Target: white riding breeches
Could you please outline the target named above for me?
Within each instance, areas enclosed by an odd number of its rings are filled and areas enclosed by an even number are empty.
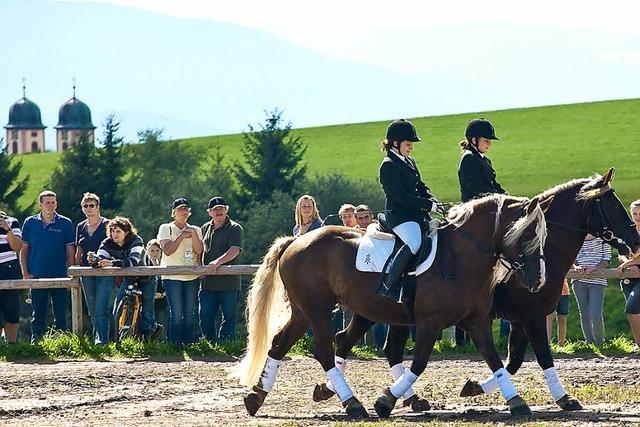
[[[422,242],[422,238],[420,226],[417,222],[410,221],[400,224],[393,228],[394,233],[407,245],[408,245],[411,251],[414,255],[418,253]]]

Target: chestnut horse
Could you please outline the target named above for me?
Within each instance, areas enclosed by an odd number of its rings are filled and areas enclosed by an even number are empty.
[[[527,343],[531,342],[538,362],[544,373],[554,401],[564,410],[582,409],[580,403],[564,391],[553,365],[553,361],[546,334],[546,315],[554,311],[561,292],[563,282],[588,232],[603,238],[622,253],[626,253],[638,250],[640,239],[633,223],[611,186],[615,171],[612,167],[603,177],[576,179],[552,188],[537,196],[541,198],[554,197],[545,216],[547,220],[548,234],[544,250],[546,262],[547,282],[541,290],[533,295],[522,288],[521,277],[513,275],[504,286],[498,286],[497,308],[501,316],[511,321],[511,331],[509,337],[509,354],[506,369],[510,374],[515,374],[523,361]],[[354,316],[347,328],[336,335],[336,360],[344,360],[352,347],[374,323],[360,316]],[[390,326],[384,350],[391,367],[402,362],[405,344],[409,334],[409,328],[402,326]],[[461,392],[461,396],[473,396],[498,389],[495,379],[492,375],[481,384],[474,381],[468,381]],[[329,399],[335,393],[322,383],[314,390],[314,401]],[[429,403],[412,394],[406,402],[416,411],[427,410]]]
[[[552,200],[526,199],[500,195],[494,195],[455,206],[448,214],[450,240],[457,259],[465,264],[453,280],[445,280],[436,266],[417,277],[414,310],[376,294],[380,274],[356,271],[355,266],[356,253],[361,232],[343,227],[332,226],[321,228],[298,238],[286,237],[277,239],[267,253],[252,283],[247,302],[248,336],[247,354],[236,368],[235,374],[244,386],[253,386],[253,390],[245,398],[245,405],[251,416],[257,412],[274,383],[282,359],[310,325],[313,332],[314,355],[327,374],[328,380],[351,418],[361,418],[369,415],[354,395],[334,361],[331,313],[337,302],[347,306],[355,313],[377,322],[404,325],[417,324],[416,346],[412,366],[400,373],[397,381],[376,401],[375,410],[381,418],[389,415],[397,399],[405,394],[425,368],[439,332],[442,328],[455,324],[463,324],[499,381],[499,386],[513,414],[531,413],[528,406],[518,395],[495,349],[488,317],[492,302],[493,288],[506,272],[496,267],[497,253],[514,260],[524,247],[527,253],[541,253],[546,236],[546,227],[543,210]],[[544,285],[543,265],[536,257],[537,275],[532,290]],[[532,239],[522,242],[523,236],[535,228]],[[440,246],[436,255],[436,264],[443,251]]]

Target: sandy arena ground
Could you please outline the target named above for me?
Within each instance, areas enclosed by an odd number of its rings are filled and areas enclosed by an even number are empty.
[[[325,379],[319,363],[309,358],[295,358],[284,363],[274,389],[255,418],[248,416],[243,405],[244,390],[226,376],[226,370],[234,363],[205,361],[171,362],[142,360],[85,362],[33,363],[0,363],[0,424],[33,426],[58,425],[236,425],[240,426],[269,425],[307,426],[331,424],[348,421],[336,397],[321,403],[314,403],[311,398],[315,383]],[[569,413],[561,412],[551,401],[538,365],[532,361],[527,361],[515,378],[516,387],[532,407],[533,416],[529,421],[568,425],[640,425],[640,357],[619,358],[566,358],[555,361],[566,388],[580,398],[586,411]],[[415,385],[418,393],[430,400],[433,408],[426,414],[414,414],[398,405],[390,420],[413,422],[419,421],[505,423],[527,421],[511,417],[499,394],[466,399],[457,396],[467,378],[484,378],[489,371],[483,361],[473,358],[434,359]],[[370,361],[348,360],[347,379],[371,415],[370,422],[378,421],[372,406],[382,388],[392,381],[385,359]]]

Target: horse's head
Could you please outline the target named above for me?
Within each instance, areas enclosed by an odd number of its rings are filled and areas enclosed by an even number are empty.
[[[509,228],[502,241],[500,263],[507,270],[507,274],[517,274],[521,276],[517,283],[523,284],[532,293],[539,291],[544,285],[546,281],[546,269],[544,253],[544,249],[547,233],[544,213],[548,208],[553,199],[553,195],[541,200],[537,197],[531,200],[513,204],[507,208],[516,208],[516,219]]]
[[[611,168],[604,176],[594,179],[583,186],[578,194],[577,199],[585,201],[585,209],[587,210],[586,229],[592,235],[600,237],[624,255],[637,252],[640,248],[640,237],[633,222],[624,206],[611,186],[615,175],[615,169]]]

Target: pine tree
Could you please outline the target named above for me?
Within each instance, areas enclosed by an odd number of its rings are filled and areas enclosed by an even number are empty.
[[[22,166],[22,161],[15,157],[15,155],[8,155],[3,138],[0,138],[0,208],[4,210],[9,215],[23,219],[26,216],[30,215],[34,210],[35,202],[33,202],[23,209],[19,208],[18,202],[19,198],[25,193],[29,180],[29,174],[19,180],[20,173]]]
[[[235,175],[239,185],[239,200],[243,203],[266,201],[277,190],[287,194],[292,192],[296,184],[304,178],[306,171],[306,166],[302,162],[307,147],[300,136],[290,136],[292,126],[291,123],[283,124],[282,111],[275,108],[275,110],[266,112],[267,116],[265,123],[260,125],[259,131],[249,126],[250,131],[244,134],[244,144],[242,151],[247,166],[239,165]]]
[[[50,180],[49,187],[57,194],[58,208],[59,213],[68,217],[75,223],[84,219],[80,204],[84,192],[92,192],[99,195],[101,189],[98,177],[99,170],[96,166],[98,162],[97,149],[84,132],[75,144],[63,152]]]
[[[115,119],[115,115],[109,115],[104,122],[104,136],[102,141],[102,147],[97,149],[97,155],[98,159],[96,176],[97,184],[97,193],[101,200],[101,209],[109,215],[112,213],[118,212],[122,204],[122,195],[120,189],[123,177],[122,152],[122,148],[123,138],[117,134],[121,123]]]

